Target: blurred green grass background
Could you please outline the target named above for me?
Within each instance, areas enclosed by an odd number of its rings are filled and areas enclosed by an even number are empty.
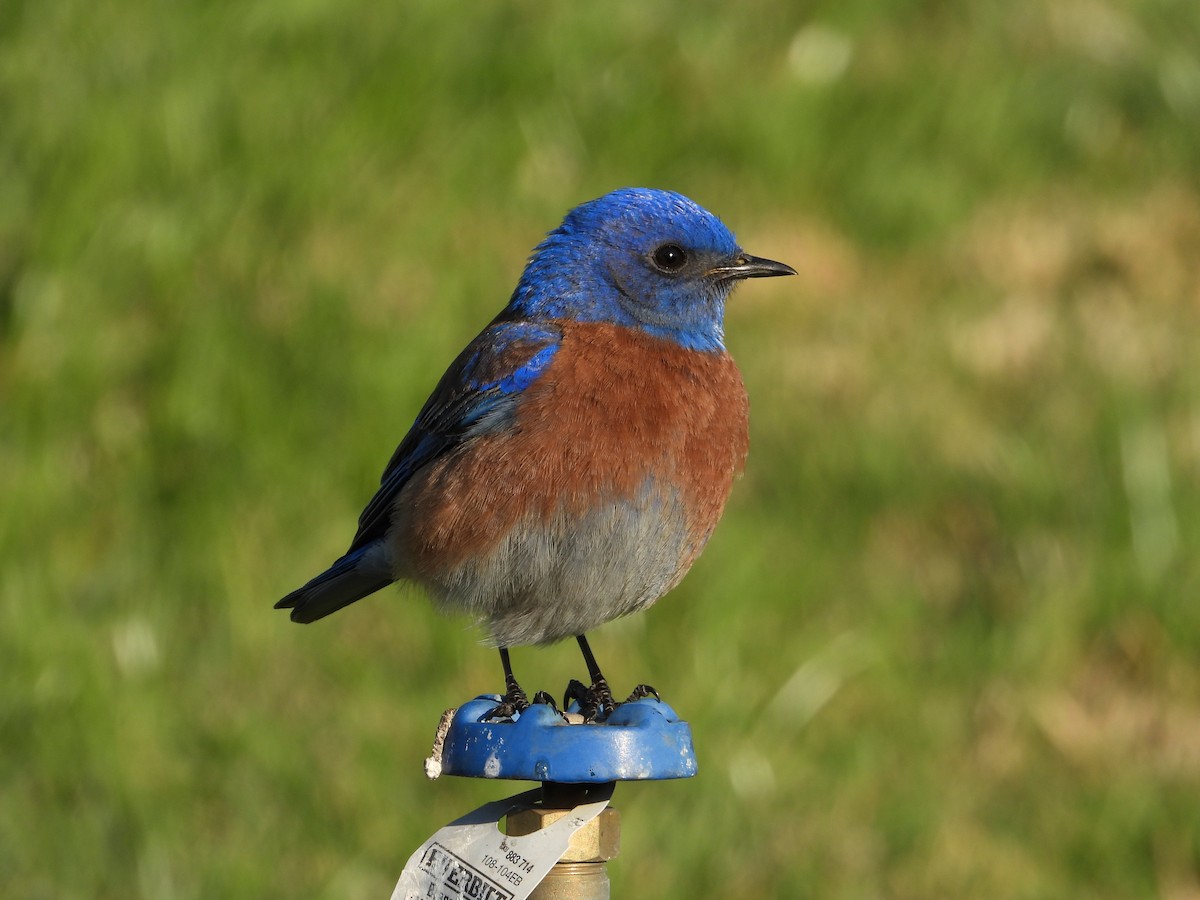
[[[9,898],[387,897],[410,851],[441,824],[506,790],[504,785],[422,778],[421,764],[441,709],[498,685],[496,658],[412,591],[391,591],[304,630],[270,606],[341,552],[384,464],[444,366],[506,300],[528,251],[571,205],[624,184],[677,188],[722,215],[750,251],[793,263],[801,277],[745,286],[731,305],[727,333],[752,395],[752,455],[723,523],[691,577],[651,613],[601,629],[592,642],[618,688],[646,679],[693,723],[702,772],[693,782],[620,787],[626,849],[611,869],[616,897],[1200,897],[1200,495],[1200,5],[1162,0],[589,4],[382,4],[320,0],[102,4],[5,0],[0,16],[0,884]],[[523,681],[556,690],[580,669],[573,646],[515,653]]]

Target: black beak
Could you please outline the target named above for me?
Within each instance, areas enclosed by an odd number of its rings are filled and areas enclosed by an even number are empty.
[[[797,275],[796,271],[789,265],[779,262],[742,253],[737,256],[731,265],[715,267],[708,273],[722,279],[737,279]]]

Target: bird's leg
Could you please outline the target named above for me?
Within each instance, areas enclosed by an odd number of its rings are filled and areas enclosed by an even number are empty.
[[[607,716],[615,709],[616,704],[610,688],[598,665],[585,636],[581,634],[576,637],[586,664],[591,684],[586,686],[574,679],[569,683],[563,704],[568,704],[573,700],[578,700],[580,707],[580,712],[586,721],[591,721],[600,716]]]
[[[505,692],[501,699],[500,704],[488,713],[487,719],[511,718],[527,709],[530,705],[527,695],[517,681],[513,673],[508,648],[500,647],[499,652],[504,672],[505,684]]]
[[[590,691],[594,696],[601,712],[609,713],[614,709],[616,704],[606,679],[601,671],[585,636],[581,634],[577,636],[577,641],[582,652],[591,682]]]

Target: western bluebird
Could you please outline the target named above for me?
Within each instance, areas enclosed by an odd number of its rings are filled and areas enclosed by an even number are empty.
[[[574,208],[533,252],[508,304],[448,368],[392,457],[347,552],[324,572],[276,603],[297,622],[310,623],[402,578],[421,584],[445,611],[468,613],[482,625],[500,652],[507,690],[495,715],[509,715],[529,705],[511,670],[508,648],[576,637],[588,668],[590,689],[574,682],[569,694],[579,699],[588,718],[612,710],[615,701],[583,635],[604,622],[647,608],[679,582],[709,540],[748,451],[748,402],[739,371],[725,348],[723,321],[727,298],[741,279],[796,274],[789,265],[745,254],[718,218],[677,192],[624,188]],[[654,692],[640,685],[634,695]]]

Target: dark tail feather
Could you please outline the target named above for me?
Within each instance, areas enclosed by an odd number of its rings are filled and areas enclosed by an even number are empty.
[[[327,570],[277,602],[275,609],[291,608],[291,620],[300,623],[310,623],[330,614],[386,586],[395,580],[390,575],[364,558],[369,546],[341,558]]]

